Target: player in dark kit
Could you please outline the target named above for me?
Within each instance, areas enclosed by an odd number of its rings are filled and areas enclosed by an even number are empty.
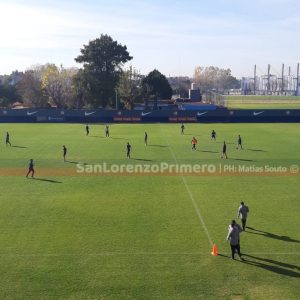
[[[11,146],[10,140],[10,136],[8,132],[6,134],[6,146],[9,144]]]
[[[105,132],[106,137],[109,137],[109,127],[110,126],[106,125]]]
[[[63,147],[63,155],[64,163],[66,161],[67,149],[64,144]]]
[[[127,148],[127,158],[131,159],[130,158],[131,146],[128,141],[126,148]]]
[[[222,155],[221,158],[225,158],[224,157],[227,159],[228,158],[227,155],[227,146],[225,140],[224,142],[222,151]]]
[[[181,126],[181,134],[184,134],[184,131],[185,127],[183,123]]]
[[[28,179],[28,177],[31,172],[32,176],[30,177],[34,178],[34,172],[35,174],[34,168],[33,159],[31,159],[30,158],[28,171],[26,176]]]
[[[238,149],[240,146],[241,150],[243,149],[242,144],[242,140],[240,135],[238,135],[238,141],[236,149]]]
[[[86,136],[90,135],[89,134],[89,127],[90,126],[86,125]]]
[[[211,142],[212,140],[216,141],[216,133],[213,129],[211,135]]]
[[[147,147],[148,136],[147,132],[145,132],[144,138],[144,142]]]

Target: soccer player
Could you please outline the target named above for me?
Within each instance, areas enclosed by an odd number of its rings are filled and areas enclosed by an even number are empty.
[[[6,134],[6,146],[9,144],[11,146],[10,140],[10,136],[8,131]]]
[[[185,127],[183,123],[182,122],[181,129],[181,134],[184,134],[184,131]]]
[[[89,136],[89,127],[90,126],[86,125],[86,136]]]
[[[192,150],[196,150],[197,140],[194,136],[191,142],[192,146]]]
[[[213,129],[211,135],[211,142],[212,140],[216,141],[216,133]]]
[[[130,144],[129,143],[128,141],[126,148],[127,148],[127,158],[131,159],[130,158],[131,148],[132,148]]]
[[[27,173],[26,178],[28,178],[28,176],[31,172],[32,176],[30,177],[34,178],[34,172],[35,174],[34,168],[33,159],[30,159],[29,164],[28,172]]]
[[[241,218],[243,231],[245,231],[246,226],[246,222],[249,211],[249,208],[243,203],[245,202],[241,202],[241,204],[238,210],[238,218]]]
[[[63,147],[63,155],[64,163],[66,161],[67,149],[64,144]]]
[[[106,137],[109,137],[109,127],[110,126],[106,125],[105,132]]]
[[[221,158],[225,158],[224,157],[227,159],[228,158],[227,155],[227,146],[225,140],[224,142],[222,151],[222,155]]]
[[[239,147],[240,145],[241,150],[243,150],[242,143],[242,139],[240,135],[238,135],[238,141],[236,149],[240,148]]]
[[[148,136],[147,132],[145,132],[144,137],[144,142],[147,147]]]
[[[240,232],[242,232],[242,228],[234,221],[233,219],[229,227],[229,231],[226,239],[230,241],[231,253],[231,258],[234,260],[235,253],[237,252],[240,259],[242,260],[240,249]]]

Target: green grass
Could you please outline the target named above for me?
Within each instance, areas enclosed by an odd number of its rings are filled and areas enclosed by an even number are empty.
[[[66,145],[69,151],[68,160],[74,162],[120,164],[153,164],[163,162],[201,164],[230,165],[262,166],[267,165],[282,166],[299,165],[300,131],[299,124],[187,124],[185,136],[179,135],[180,125],[175,124],[131,125],[111,125],[111,138],[104,139],[104,125],[91,125],[91,137],[85,137],[84,125],[12,124],[0,124],[0,132],[10,131],[12,144],[27,148],[1,146],[0,159],[1,168],[0,173],[0,299],[225,299],[299,299],[300,257],[299,176],[239,176],[222,173],[211,176],[184,176],[187,189],[181,176],[126,176],[122,175],[100,176],[75,176],[76,164],[62,162],[62,144]],[[260,231],[249,231],[242,234],[241,243],[242,252],[248,255],[245,263],[229,260],[229,246],[225,239],[229,222],[235,217],[239,203],[242,199],[250,208],[248,225]],[[210,255],[211,245],[194,207],[191,194],[200,212],[209,234],[222,256],[214,257]],[[24,179],[29,158],[35,159],[37,178],[41,180]],[[128,161],[125,157],[125,145],[128,140],[133,145],[132,157],[139,160]],[[223,140],[227,140],[229,160],[220,160],[220,152]],[[236,150],[235,144],[238,133],[242,135],[245,150]],[[190,146],[192,135],[198,138],[198,150],[192,153]],[[143,145],[143,136],[145,129],[149,136],[149,147]],[[217,142],[210,142],[210,133],[213,128],[217,133]]]
[[[227,106],[232,109],[300,109],[300,97],[288,96],[258,96],[249,95],[245,96],[226,96]]]

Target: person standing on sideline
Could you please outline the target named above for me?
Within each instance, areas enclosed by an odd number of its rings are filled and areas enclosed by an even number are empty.
[[[183,123],[182,122],[181,129],[181,133],[183,136],[184,132],[185,127]]]
[[[89,136],[89,127],[90,126],[86,125],[86,136]]]
[[[144,142],[147,147],[148,136],[147,132],[145,132],[144,138]]]
[[[33,159],[30,159],[29,164],[28,172],[27,173],[26,178],[28,178],[28,176],[31,172],[32,176],[30,177],[34,178],[34,172],[35,174],[34,168]]]
[[[240,146],[241,150],[243,150],[242,143],[242,139],[240,135],[238,135],[238,141],[236,149],[238,149]]]
[[[212,140],[216,141],[216,133],[213,129],[211,135],[211,142]]]
[[[227,146],[225,140],[224,142],[222,151],[222,155],[221,158],[225,158],[224,157],[227,159],[228,158],[227,155]]]
[[[63,155],[64,163],[66,161],[67,149],[64,144],[63,147]]]
[[[196,150],[197,140],[194,136],[191,142],[192,146],[192,150]]]
[[[236,251],[240,259],[242,259],[240,249],[240,232],[242,232],[242,228],[234,221],[233,219],[229,227],[229,231],[226,239],[230,241],[231,253],[231,257],[233,260],[234,258]]]
[[[126,148],[127,148],[127,158],[131,159],[129,158],[131,158],[130,155],[131,150],[131,146],[128,141]]]
[[[105,132],[105,136],[108,137],[109,137],[109,127],[110,126],[106,125]]]
[[[10,136],[8,131],[6,134],[6,146],[9,144],[11,146],[10,140]]]
[[[249,211],[248,205],[247,207],[244,203],[245,202],[241,202],[241,204],[238,210],[238,218],[241,218],[243,231],[245,231],[246,226],[246,222]]]

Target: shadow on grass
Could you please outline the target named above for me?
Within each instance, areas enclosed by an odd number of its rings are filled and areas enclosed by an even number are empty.
[[[46,182],[53,183],[63,183],[60,181],[52,180],[50,179],[40,178],[32,177],[34,178],[30,178],[33,180]]]
[[[268,152],[266,150],[258,149],[253,149],[247,148],[249,149],[243,149],[246,150],[256,152]]]
[[[292,277],[300,278],[300,274],[298,271],[300,270],[299,266],[288,264],[281,262],[269,259],[258,257],[251,255],[243,254],[243,256],[244,260],[240,262],[247,264],[267,270],[281,275]],[[290,269],[294,269],[295,270],[290,270]],[[251,260],[248,259],[250,258]]]
[[[66,160],[65,162],[67,163],[74,164],[80,164],[87,165],[87,163],[83,162],[74,161],[70,161]]]
[[[263,258],[251,255],[246,254],[242,254],[242,260],[236,259],[235,261],[245,264],[250,265],[269,271],[282,275],[291,277],[300,278],[300,273],[297,271],[300,271],[300,267],[296,265],[289,264],[282,262],[276,261],[271,259]],[[230,257],[222,254],[217,255],[223,258],[230,259]]]
[[[249,159],[244,159],[232,158],[232,160],[240,161],[249,162],[253,162],[253,160]]]
[[[17,148],[23,148],[21,149],[29,148],[24,146],[13,145],[13,146],[10,147]]]
[[[295,239],[293,239],[287,236],[282,236],[271,233],[264,231],[252,228],[252,227],[247,226],[246,229],[247,229],[246,232],[252,234],[261,235],[266,237],[275,239],[287,242],[300,243],[300,241]],[[251,230],[253,231],[249,231],[249,229]]]
[[[200,150],[200,152],[211,153],[221,153],[217,151],[204,150]]]
[[[136,158],[132,158],[132,160],[141,161],[150,162],[154,160],[148,159],[144,159]]]

